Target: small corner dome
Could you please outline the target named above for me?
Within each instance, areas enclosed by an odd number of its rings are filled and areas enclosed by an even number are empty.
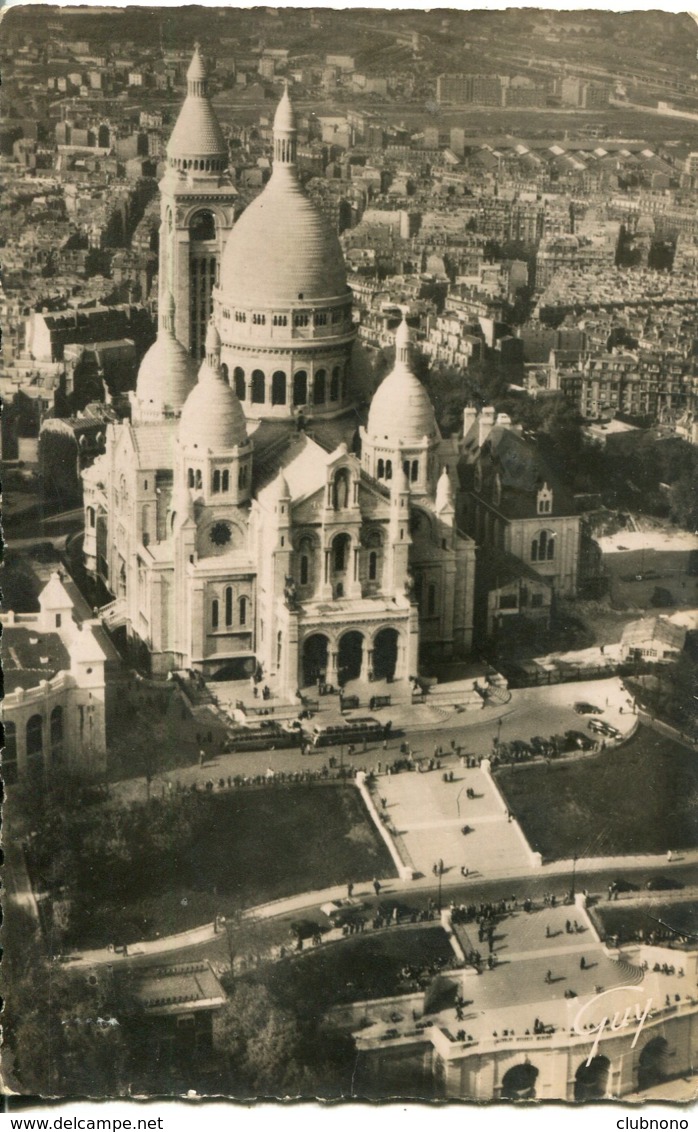
[[[161,328],[155,342],[146,353],[141,362],[138,373],[136,388],[137,399],[142,403],[165,407],[175,411],[180,410],[196,383],[196,371],[195,362],[174,335],[165,328]]]
[[[235,393],[218,372],[213,370],[205,360],[200,369],[199,380],[189,395],[182,410],[178,433],[180,441],[185,446],[216,451],[234,448],[247,442],[246,422],[241,404]]]
[[[432,439],[439,436],[433,406],[425,388],[406,363],[397,361],[393,369],[379,386],[371,401],[365,435],[377,442],[387,441],[393,444],[421,445],[425,437]]]

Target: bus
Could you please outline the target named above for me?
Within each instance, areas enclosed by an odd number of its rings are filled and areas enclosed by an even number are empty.
[[[314,747],[344,744],[348,744],[366,739],[376,741],[382,739],[389,725],[382,723],[370,716],[347,719],[341,723],[329,724],[318,723],[310,725],[307,730],[307,734]]]

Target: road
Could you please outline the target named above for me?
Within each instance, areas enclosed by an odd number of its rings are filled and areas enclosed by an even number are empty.
[[[545,875],[541,874],[486,881],[475,878],[461,884],[444,886],[441,893],[443,907],[450,903],[495,902],[515,895],[519,900],[529,897],[539,901],[545,893],[552,893],[561,901],[570,893],[572,881],[571,872],[567,870],[556,874],[546,871]],[[229,949],[225,933],[213,940],[167,952],[166,956],[115,956],[115,966],[146,967],[165,963],[169,965],[206,958],[215,963],[227,965],[229,961]],[[430,901],[438,905],[439,890],[437,885],[412,889],[396,880],[393,884],[387,881],[377,901],[370,884],[357,884],[353,895],[371,907],[394,900],[418,911],[428,907]],[[624,869],[622,873],[615,869],[576,872],[575,891],[586,891],[604,900],[609,884],[621,876],[628,877],[642,890],[650,877],[659,871],[640,867]],[[317,901],[281,914],[277,920],[279,931],[266,933],[273,942],[288,942],[292,940],[291,921],[307,919],[322,925],[329,924]],[[693,863],[671,865],[671,875],[687,887],[685,892],[654,893],[647,897],[655,901],[685,898],[695,900],[698,883],[698,865]],[[642,898],[642,891],[631,894],[634,901]],[[613,906],[621,907],[621,900]]]

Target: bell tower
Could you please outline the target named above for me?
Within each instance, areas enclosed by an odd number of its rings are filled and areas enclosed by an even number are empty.
[[[237,194],[228,171],[228,147],[209,98],[206,66],[197,43],[187,74],[187,95],[167,146],[167,170],[160,184],[161,202],[159,302],[163,310],[168,293],[173,295],[176,314],[174,335],[197,362],[204,357],[207,326],[212,310],[212,290],[217,285],[222,252],[234,222]]]

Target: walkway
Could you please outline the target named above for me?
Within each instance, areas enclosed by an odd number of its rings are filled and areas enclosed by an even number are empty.
[[[526,871],[530,866],[530,854],[515,822],[509,821],[501,799],[489,777],[479,768],[464,768],[456,761],[450,758],[442,764],[453,772],[453,781],[444,781],[444,772],[410,773],[380,777],[376,793],[385,799],[387,813],[405,846],[414,867],[422,874],[432,873],[435,862],[442,861],[446,873],[453,872],[460,877],[462,865],[481,875],[491,876],[503,870]],[[467,826],[469,833],[461,832]]]

